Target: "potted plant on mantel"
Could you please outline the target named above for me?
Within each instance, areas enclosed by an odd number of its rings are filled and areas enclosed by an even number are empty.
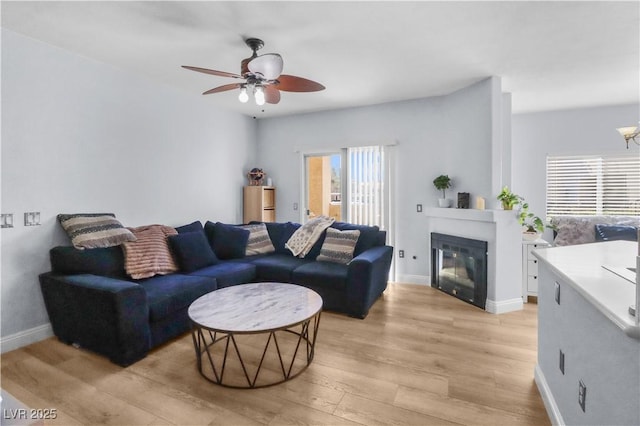
[[[451,187],[451,180],[448,175],[440,175],[434,179],[433,183],[437,190],[441,190],[443,196],[438,201],[440,207],[447,208],[451,206],[451,200],[446,199],[446,194],[445,190]]]
[[[513,207],[520,204],[525,200],[520,196],[510,191],[508,187],[504,186],[501,191],[499,195],[497,196],[497,200],[501,201],[504,210],[513,210]]]
[[[526,202],[522,204],[518,217],[519,222],[523,227],[523,240],[533,241],[541,237],[545,227],[551,229],[557,229],[554,225],[547,223],[533,213],[528,211],[529,206]]]

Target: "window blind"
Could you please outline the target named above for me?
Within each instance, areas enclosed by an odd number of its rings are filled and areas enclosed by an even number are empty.
[[[371,146],[367,147],[348,148],[347,153],[349,180],[347,198],[348,196],[348,222],[356,224],[377,225],[383,228],[385,219],[385,196],[384,192],[385,172],[384,146]]]
[[[640,215],[640,156],[636,154],[621,154],[623,155],[579,156],[547,156],[547,216],[576,215]]]

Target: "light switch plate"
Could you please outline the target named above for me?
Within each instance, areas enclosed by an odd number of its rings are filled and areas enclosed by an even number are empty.
[[[36,226],[40,225],[40,212],[25,212],[24,215],[24,226]]]
[[[0,228],[13,228],[13,215],[14,214],[11,213],[7,214],[0,214]]]

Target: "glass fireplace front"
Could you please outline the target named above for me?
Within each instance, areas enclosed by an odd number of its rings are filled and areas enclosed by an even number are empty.
[[[432,269],[432,286],[444,292],[481,308],[485,308],[487,292],[487,242],[444,234],[431,233]]]

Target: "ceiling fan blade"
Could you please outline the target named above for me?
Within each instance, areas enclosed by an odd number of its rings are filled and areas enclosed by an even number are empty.
[[[295,76],[287,75],[280,75],[277,79],[280,83],[276,85],[279,90],[293,92],[311,92],[324,90],[326,88],[322,84],[303,78]]]
[[[271,104],[275,104],[279,103],[281,97],[280,92],[276,86],[272,85],[265,85],[264,88],[265,100],[266,102]]]
[[[191,66],[183,66],[185,65],[181,66],[186,69],[194,71],[213,75],[225,77],[239,78],[243,78],[243,77],[237,74],[226,72]]]
[[[248,70],[255,74],[261,74],[266,80],[274,80],[280,75],[283,69],[283,58],[278,54],[270,53],[272,54],[265,54],[252,59],[248,64]]]
[[[204,92],[203,95],[213,94],[214,93],[218,93],[231,90],[238,88],[239,88],[243,85],[240,83],[233,83],[231,84],[223,85],[209,90]]]

